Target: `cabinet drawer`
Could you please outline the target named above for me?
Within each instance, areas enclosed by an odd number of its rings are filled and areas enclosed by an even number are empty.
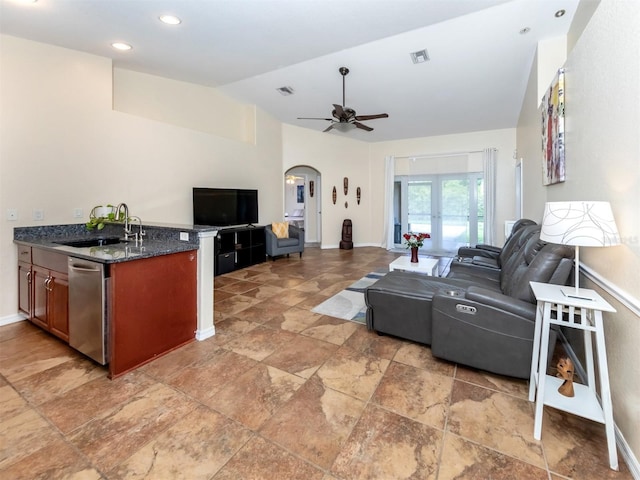
[[[68,271],[68,266],[67,255],[53,252],[33,247],[31,255],[33,264],[52,270],[65,273]]]
[[[18,245],[18,261],[29,263],[32,263],[32,251],[31,247],[28,246]]]

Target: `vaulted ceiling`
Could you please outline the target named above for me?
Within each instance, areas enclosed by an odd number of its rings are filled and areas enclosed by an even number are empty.
[[[342,65],[351,69],[346,79],[345,104],[361,115],[388,113],[389,118],[361,122],[375,129],[370,132],[358,129],[343,133],[333,130],[326,135],[345,135],[368,142],[515,127],[536,48],[539,41],[567,34],[579,0],[152,0],[0,0],[0,29],[2,33],[113,58],[113,66],[218,88],[238,101],[254,104],[282,122],[322,131],[330,124],[324,120],[300,120],[296,117],[331,117],[332,104],[342,104],[342,77],[338,70]],[[166,25],[158,20],[161,14],[172,14],[182,19],[179,25]],[[429,61],[413,63],[410,53],[426,49]],[[128,51],[115,51],[110,45],[122,41],[134,47]],[[278,87],[290,87],[294,94],[285,96],[278,92]],[[560,10],[565,10],[563,17],[554,15]]]

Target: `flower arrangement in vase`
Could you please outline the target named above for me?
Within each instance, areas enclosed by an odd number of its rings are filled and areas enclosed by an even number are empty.
[[[426,233],[407,232],[403,234],[403,239],[404,237],[406,248],[411,248],[411,263],[418,263],[418,249],[423,246],[424,240],[430,238],[430,234]]]

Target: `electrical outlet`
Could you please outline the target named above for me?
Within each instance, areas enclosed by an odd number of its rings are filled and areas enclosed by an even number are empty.
[[[33,212],[33,220],[37,221],[41,221],[44,220],[44,210],[42,209],[34,209]]]
[[[189,233],[187,232],[180,232],[180,240],[183,241],[189,241]]]
[[[73,217],[76,218],[81,218],[84,216],[82,208],[75,208],[73,211]]]
[[[18,211],[15,209],[7,209],[7,220],[12,221],[17,221],[18,219]]]

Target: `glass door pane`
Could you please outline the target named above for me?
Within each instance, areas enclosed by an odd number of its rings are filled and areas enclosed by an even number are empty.
[[[445,178],[441,180],[441,210],[440,219],[442,226],[442,236],[441,247],[444,251],[451,252],[457,251],[458,247],[469,244],[469,209],[470,205],[469,182],[465,175],[457,178]]]
[[[411,231],[431,234],[431,238],[423,243],[422,254],[450,255],[455,253],[459,247],[482,242],[484,235],[484,181],[481,173],[462,173],[460,174],[408,176],[398,176],[394,195],[396,219],[394,223],[395,231],[395,243],[397,247],[405,247],[399,234]]]
[[[433,194],[433,181],[429,180],[409,180],[407,184],[407,229],[404,233],[408,231],[420,233],[431,233],[432,239],[424,242],[423,249],[431,249],[433,240],[432,225],[432,217],[434,197]]]

